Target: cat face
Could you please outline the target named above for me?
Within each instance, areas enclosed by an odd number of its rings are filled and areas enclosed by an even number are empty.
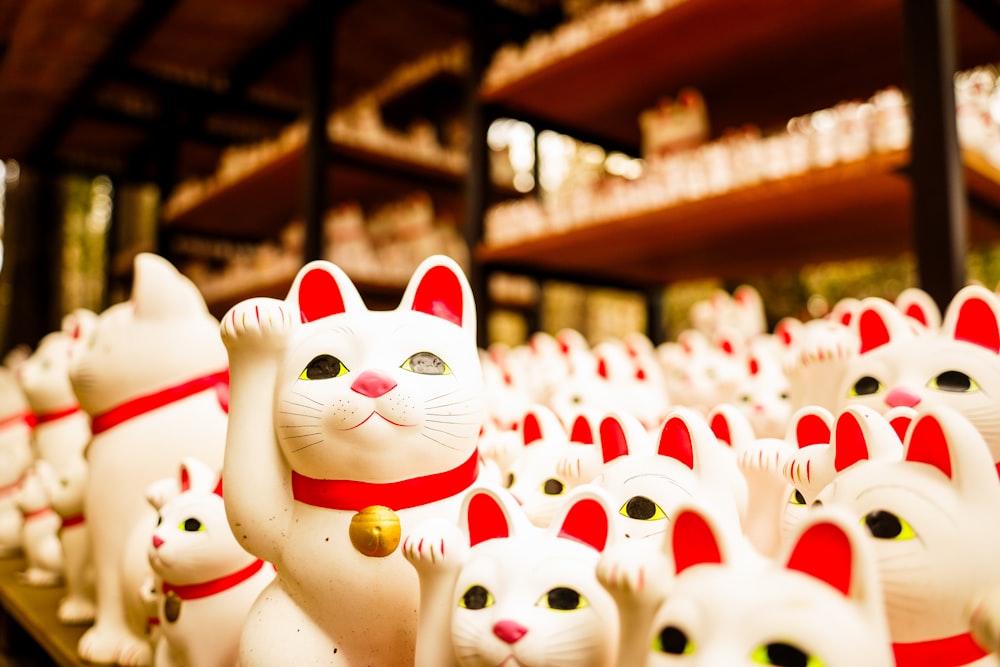
[[[468,283],[458,267],[442,258],[441,263],[425,265],[413,276],[399,307],[393,311],[368,311],[347,275],[330,263],[314,263],[304,267],[287,298],[302,314],[302,321],[289,342],[279,371],[275,408],[277,440],[296,472],[315,478],[397,482],[401,470],[414,477],[448,470],[465,463],[474,450],[483,419],[483,381],[475,335],[475,312]]]
[[[612,665],[616,642],[617,611],[613,601],[596,579],[596,563],[609,537],[609,509],[595,496],[584,493],[569,501],[549,531],[517,524],[513,517],[518,507],[501,501],[496,495],[484,490],[467,498],[464,514],[473,547],[457,581],[452,616],[452,640],[458,661],[463,667],[503,665],[534,667],[567,665],[604,666]]]
[[[72,340],[62,332],[54,332],[43,337],[33,354],[18,367],[17,378],[35,413],[42,413],[76,404],[76,398],[69,380],[69,365]]]

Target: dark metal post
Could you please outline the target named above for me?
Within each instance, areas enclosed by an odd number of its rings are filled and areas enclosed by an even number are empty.
[[[488,271],[475,259],[475,251],[483,236],[483,221],[488,203],[489,177],[489,151],[486,139],[489,119],[485,109],[478,97],[478,87],[491,55],[490,25],[488,20],[486,3],[476,2],[470,12],[470,43],[469,66],[466,84],[466,100],[470,142],[469,166],[465,191],[466,204],[465,211],[464,236],[471,255],[469,279],[477,305],[477,338],[479,346],[485,348],[489,343],[488,320],[492,306],[488,290]]]
[[[326,203],[326,179],[329,155],[326,128],[332,79],[331,61],[332,57],[331,20],[330,2],[324,0],[313,0],[309,8],[313,18],[309,25],[310,33],[308,42],[309,64],[309,87],[306,110],[308,122],[304,170],[304,189],[303,212],[305,224],[304,262],[321,258],[323,251],[323,220]]]

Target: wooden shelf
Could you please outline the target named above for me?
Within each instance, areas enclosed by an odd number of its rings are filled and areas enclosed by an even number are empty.
[[[599,222],[558,233],[504,245],[477,247],[476,259],[495,269],[583,279],[590,284],[603,281],[610,285],[655,286],[678,280],[715,277],[740,279],[827,261],[899,255],[912,249],[911,185],[902,170],[909,162],[909,151],[897,151],[707,198]],[[969,156],[965,172],[970,191],[984,202],[1000,205],[1000,172],[981,159]],[[970,237],[975,241],[1000,240],[1000,227],[973,216]]]
[[[867,99],[873,92],[889,85],[904,85],[902,0],[683,0],[672,7],[592,45],[493,88],[481,90],[480,98],[510,113],[567,131],[575,128],[589,137],[605,137],[622,145],[639,148],[639,112],[655,105],[661,96],[674,96],[683,86],[695,86],[706,99],[713,134],[751,122],[765,129],[783,126],[788,118],[830,107],[845,99]],[[1000,57],[1000,37],[959,2],[956,3],[960,69],[993,61]]]
[[[67,626],[58,621],[56,614],[59,602],[66,595],[63,587],[40,587],[26,586],[18,581],[18,573],[24,570],[25,564],[22,558],[0,558],[0,606],[15,621],[48,653],[54,663],[60,667],[82,667],[87,664],[79,658],[77,648],[79,640],[87,626]]]

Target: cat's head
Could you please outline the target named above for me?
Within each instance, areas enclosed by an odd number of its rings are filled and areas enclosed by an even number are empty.
[[[955,409],[940,405],[920,410],[906,431],[902,458],[873,458],[873,445],[864,429],[855,429],[851,438],[837,434],[835,459],[840,472],[817,498],[824,506],[843,505],[864,528],[877,554],[892,635],[896,642],[922,641],[960,634],[969,630],[963,609],[973,593],[1000,581],[994,561],[1000,550],[1000,530],[995,519],[1000,508],[1000,489],[989,450],[975,427]]]
[[[433,256],[422,262],[413,275],[396,310],[368,311],[351,279],[337,266],[325,261],[309,262],[298,274],[286,300],[301,319],[285,349],[277,377],[275,423],[277,440],[294,470],[309,477],[386,483],[445,471],[458,467],[472,457],[483,422],[483,378],[477,344],[475,305],[467,279],[457,263],[445,256]]]
[[[142,252],[135,258],[133,288],[128,301],[112,305],[100,314],[96,323],[72,357],[69,377],[81,407],[91,415],[99,414],[127,400],[177,385],[228,368],[228,358],[219,333],[219,322],[208,312],[204,299],[194,284],[163,257]]]
[[[582,487],[574,490],[547,530],[528,525],[515,502],[504,493],[484,488],[467,495],[461,514],[461,525],[469,537],[470,553],[456,583],[452,614],[452,642],[462,666],[510,664],[531,667],[556,664],[570,664],[596,667],[611,664],[617,647],[617,609],[610,595],[596,579],[596,566],[601,553],[613,540],[610,509],[601,491]]]
[[[752,557],[739,537],[721,528],[711,515],[693,506],[679,510],[664,545],[675,578],[668,597],[656,613],[650,632],[648,666],[687,665],[702,667],[751,664],[783,666],[820,665],[827,667],[892,667],[893,660],[881,604],[882,599],[872,555],[855,520],[840,512],[816,512],[796,533],[773,562]]]

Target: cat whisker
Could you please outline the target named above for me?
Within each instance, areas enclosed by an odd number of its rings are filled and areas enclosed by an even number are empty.
[[[310,405],[306,405],[301,403],[296,403],[287,400],[283,402],[292,407],[297,407],[318,412],[322,411],[322,407],[318,407]],[[317,405],[322,406],[322,403]]]
[[[319,420],[321,415],[304,414],[286,411],[279,411],[279,414],[290,416],[299,417],[307,419]]]
[[[311,402],[317,405],[322,406],[322,402],[315,399],[299,392],[292,392],[293,394]]]
[[[448,436],[455,437],[474,437],[476,433],[470,433],[463,436],[461,433],[454,432],[447,430],[443,429],[439,429],[425,426],[425,430],[443,434]]]
[[[425,403],[429,403],[433,401],[439,400],[457,393],[460,390],[456,388],[456,389],[437,396],[425,399]]]
[[[422,432],[421,435],[426,438],[446,448],[457,452],[461,448],[453,446],[447,444],[435,438],[434,438],[427,434]]]
[[[313,437],[323,435],[319,432],[312,433],[302,434],[287,436],[288,440],[301,438],[308,437]]]
[[[325,441],[321,438],[321,439],[292,450],[293,454],[294,453],[298,452],[315,445],[320,444]]]
[[[304,424],[280,424],[279,428],[285,429],[298,428],[315,428],[317,424],[313,423],[308,423]]]
[[[472,426],[476,426],[477,428],[480,426],[480,422],[476,421],[463,421],[453,420],[431,419],[426,419],[425,422],[435,423],[455,425]]]

